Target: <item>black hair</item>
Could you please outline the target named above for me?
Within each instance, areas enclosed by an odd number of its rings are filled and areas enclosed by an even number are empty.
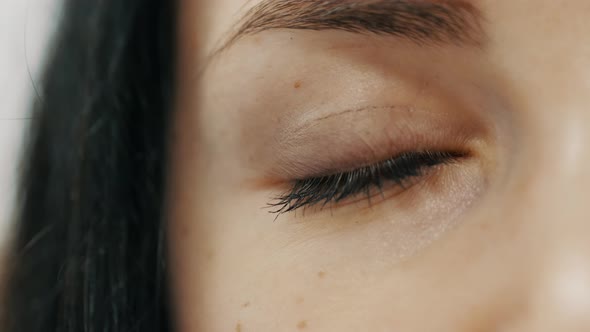
[[[176,50],[176,5],[174,0],[65,0],[63,17],[49,54],[39,88],[39,97],[32,109],[32,121],[22,168],[19,197],[11,246],[5,267],[4,289],[0,305],[2,312],[0,330],[4,332],[52,332],[169,331],[170,325],[166,264],[166,236],[164,218],[164,198],[169,124],[172,117]]]

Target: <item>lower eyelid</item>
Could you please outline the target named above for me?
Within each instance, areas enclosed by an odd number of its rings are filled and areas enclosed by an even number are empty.
[[[308,205],[304,205],[292,210],[282,211],[279,208],[278,215],[294,211],[298,209],[313,210],[320,211],[324,209],[342,208],[364,202],[368,203],[363,208],[370,208],[384,201],[391,200],[396,197],[412,190],[418,185],[426,185],[434,177],[446,167],[455,165],[449,165],[451,162],[443,162],[443,163],[427,167],[422,170],[420,175],[410,177],[401,185],[390,180],[384,181],[384,186],[380,189],[373,185],[369,188],[369,192],[359,192],[351,195],[339,201],[323,201]],[[285,206],[285,202],[274,204],[268,204],[274,208]],[[453,163],[461,161],[457,158],[454,162]]]
[[[403,213],[416,213],[416,209],[421,209],[420,206],[424,206],[424,200],[446,201],[458,191],[468,191],[472,194],[462,193],[467,197],[474,199],[481,190],[479,182],[483,182],[478,173],[466,172],[470,174],[465,177],[465,169],[471,169],[473,166],[470,160],[465,159],[454,164],[450,164],[440,165],[433,167],[424,173],[422,177],[413,179],[405,188],[394,187],[384,188],[383,193],[371,195],[371,202],[364,196],[358,196],[348,201],[344,201],[332,207],[343,208],[342,213],[352,213],[354,208],[354,213],[361,213],[369,210],[378,209],[382,203],[391,202],[393,209],[386,212],[398,214]],[[465,201],[461,203],[467,206],[471,204]],[[463,199],[457,198],[453,198],[459,201],[463,201]]]
[[[416,188],[416,187],[425,185],[442,170],[442,168],[446,166],[441,164],[429,168],[420,175],[407,179],[402,186],[395,183],[390,183],[383,186],[381,190],[372,187],[372,192],[367,195],[363,193],[358,193],[358,194],[340,202],[335,203],[338,207],[342,207],[362,202],[367,202],[366,208],[370,208],[376,204],[379,204],[380,202],[396,198],[396,197]]]

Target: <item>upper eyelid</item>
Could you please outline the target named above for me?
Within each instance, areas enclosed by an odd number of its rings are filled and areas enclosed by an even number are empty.
[[[403,105],[375,105],[357,108],[351,108],[343,111],[319,114],[309,114],[308,119],[300,119],[294,124],[285,125],[284,128],[291,128],[277,136],[272,144],[265,145],[263,151],[267,152],[270,164],[266,176],[280,182],[295,178],[302,178],[311,174],[323,174],[343,166],[352,169],[361,160],[369,164],[406,151],[429,148],[444,149],[469,146],[471,140],[478,137],[479,121],[471,121],[471,117],[450,116],[450,111]]]
[[[288,128],[284,131],[288,133],[284,139],[285,140],[292,140],[292,139],[302,135],[306,130],[320,124],[321,122],[341,116],[345,116],[349,114],[369,112],[383,110],[396,111],[403,112],[401,111],[414,112],[418,110],[415,107],[402,105],[387,105],[385,106],[369,106],[361,107],[334,112],[324,115],[320,115],[320,116],[302,120],[303,124],[299,124],[293,128]],[[427,112],[423,110],[420,112]]]
[[[324,121],[334,120],[340,117],[344,117],[351,116],[356,117],[356,114],[367,113],[364,117],[371,116],[371,112],[378,112],[385,111],[389,112],[410,114],[414,117],[420,115],[428,117],[429,121],[437,119],[443,121],[449,114],[438,112],[434,110],[417,107],[413,105],[407,105],[401,104],[399,105],[373,105],[343,110],[326,114],[311,114],[298,120],[293,124],[287,126],[283,129],[278,141],[279,145],[284,146],[291,146],[295,142],[303,140],[308,135],[307,131],[321,125]],[[406,115],[400,115],[403,122],[407,122]],[[388,114],[389,118],[398,115]]]

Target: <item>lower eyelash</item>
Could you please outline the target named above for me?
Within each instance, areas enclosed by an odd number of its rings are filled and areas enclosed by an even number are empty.
[[[291,189],[278,197],[269,205],[272,209],[271,213],[279,215],[297,210],[301,208],[317,206],[324,207],[330,203],[337,203],[360,194],[365,194],[369,200],[375,188],[379,193],[383,193],[383,187],[389,182],[398,187],[404,188],[407,181],[413,178],[421,177],[428,168],[455,161],[460,158],[465,157],[464,153],[423,151],[404,153],[393,158],[371,165],[345,172],[338,172],[330,175],[297,180],[293,181]]]

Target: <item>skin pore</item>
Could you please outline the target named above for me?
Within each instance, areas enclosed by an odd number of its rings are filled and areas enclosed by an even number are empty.
[[[169,204],[169,233],[174,301],[179,331],[585,331],[590,329],[590,212],[585,201],[590,193],[590,102],[587,97],[590,86],[589,2],[581,0],[456,1],[364,0],[331,1],[181,0],[178,110],[174,134]],[[322,16],[313,11],[314,2],[327,6],[333,22],[347,17],[384,21],[373,32],[359,26],[319,26]],[[281,201],[287,207],[311,201],[310,192],[323,199],[285,213],[272,213]],[[357,185],[353,194],[337,199],[347,181]],[[292,15],[269,18],[282,3]],[[453,153],[452,160],[431,160],[439,153]],[[293,191],[297,183],[308,191]],[[396,178],[404,172],[413,176]]]

